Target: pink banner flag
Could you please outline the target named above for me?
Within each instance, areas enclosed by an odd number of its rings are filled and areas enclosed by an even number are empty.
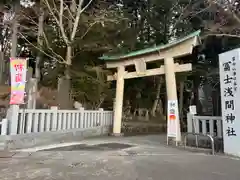
[[[16,104],[24,104],[25,87],[26,79],[27,64],[27,60],[24,58],[10,58],[10,63],[11,81],[11,90],[10,103],[11,105]]]

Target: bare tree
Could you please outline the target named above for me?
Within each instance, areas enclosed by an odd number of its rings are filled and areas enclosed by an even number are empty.
[[[203,26],[204,30],[204,36],[214,35],[215,36],[226,36],[231,37],[240,38],[240,0],[201,0],[197,1],[189,0],[189,4],[186,4],[183,10],[179,10],[180,15],[178,17],[174,26],[175,27],[183,21],[194,22],[195,19],[197,24]],[[201,28],[203,27],[198,27]]]
[[[43,1],[46,6],[48,10],[48,11],[53,18],[57,24],[59,29],[60,29],[62,40],[63,38],[65,45],[66,43],[66,54],[65,63],[67,67],[71,65],[72,63],[72,43],[74,42],[75,38],[78,28],[80,17],[81,15],[85,10],[91,4],[92,0],[91,0],[86,4],[88,5],[83,6],[84,0],[79,0],[78,5],[75,0],[71,0],[70,5],[68,4],[63,0],[58,1],[58,3],[54,2],[56,1],[51,1],[52,4],[53,2],[53,6],[50,5],[50,0],[43,0]],[[67,17],[68,22],[69,26],[66,28],[64,21],[65,17]],[[70,78],[68,73],[66,70],[66,74],[65,74],[67,78]]]
[[[215,12],[215,19],[214,17],[215,23],[213,20],[212,22],[207,24],[206,28],[209,32],[209,34],[214,34],[217,36],[222,36],[235,37],[240,38],[240,1],[238,0],[223,0],[219,1],[215,0],[209,0],[208,3],[210,7],[211,11]]]
[[[39,52],[38,59],[37,57],[36,74],[39,79],[39,69],[38,67],[41,60],[40,59],[41,54],[48,57],[54,61],[61,64],[65,66],[64,76],[60,77],[58,85],[60,101],[59,103],[60,107],[64,108],[68,108],[72,106],[70,89],[71,83],[70,78],[71,80],[70,68],[72,64],[72,61],[76,54],[74,54],[74,47],[76,47],[76,42],[78,42],[85,38],[95,25],[102,26],[109,22],[114,23],[118,22],[118,18],[112,18],[114,13],[111,9],[103,8],[97,8],[99,9],[94,8],[90,7],[92,0],[87,1],[81,0],[72,0],[68,1],[64,0],[41,0],[41,3],[37,4],[37,6],[33,7],[34,11],[39,12],[40,16],[36,17],[31,15],[33,10],[22,12],[22,18],[26,20],[31,23],[34,27],[30,26],[30,31],[28,27],[21,25],[21,28],[25,29],[28,28],[26,35],[22,32],[19,33],[27,42],[36,48]],[[37,37],[38,35],[38,40],[37,45],[30,41],[28,39],[29,32],[33,32],[34,30]],[[54,38],[51,38],[52,34],[54,34]],[[50,37],[49,34],[49,28],[50,30]]]

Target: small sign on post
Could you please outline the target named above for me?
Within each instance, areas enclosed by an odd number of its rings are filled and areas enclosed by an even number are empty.
[[[170,137],[178,139],[178,129],[179,117],[178,108],[178,104],[177,100],[169,100],[168,103],[168,111],[167,116],[168,114],[167,120],[168,124],[167,122],[167,135],[168,139]]]
[[[240,143],[239,139],[240,133],[240,114],[238,114],[240,110],[240,100],[239,102],[240,94],[239,84],[240,82],[240,49],[236,49],[220,54],[219,57],[219,62],[220,80],[221,90],[222,116],[223,130],[224,148],[224,152],[231,155],[240,156]]]

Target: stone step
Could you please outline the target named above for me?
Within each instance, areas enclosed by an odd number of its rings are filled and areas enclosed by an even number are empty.
[[[157,133],[161,133],[166,132],[166,124],[160,124],[148,122],[149,123],[137,122],[124,122],[122,126],[122,131],[124,134],[125,135],[131,135],[146,134]]]

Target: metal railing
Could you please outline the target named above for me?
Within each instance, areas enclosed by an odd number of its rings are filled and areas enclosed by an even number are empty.
[[[197,133],[189,132],[190,133],[186,133],[184,136],[184,149],[187,145],[187,137],[190,135],[194,135],[195,137],[195,142],[197,149],[198,147],[198,140],[199,138],[197,137],[201,136],[208,137],[211,141],[212,155],[216,154],[215,153],[215,141],[213,137],[214,136],[212,136],[208,134]]]
[[[199,116],[188,113],[187,116],[187,126],[188,130],[186,130],[190,133],[195,132],[193,133],[204,134],[209,134],[213,137],[217,136],[218,138],[222,138],[223,134],[222,125],[222,117],[218,116]]]

